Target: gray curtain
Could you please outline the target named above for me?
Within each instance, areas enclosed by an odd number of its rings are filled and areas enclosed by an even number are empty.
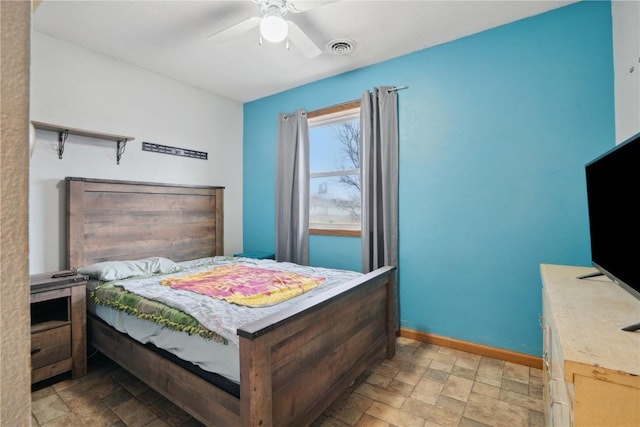
[[[368,272],[385,265],[397,266],[398,248],[398,128],[397,95],[395,87],[383,87],[374,88],[373,92],[366,91],[362,96],[360,121],[361,129],[361,171],[362,201],[362,272]]]
[[[276,260],[291,262],[308,266],[309,191],[309,135],[306,111],[298,110],[293,113],[287,114],[279,113],[277,151],[276,190]]]

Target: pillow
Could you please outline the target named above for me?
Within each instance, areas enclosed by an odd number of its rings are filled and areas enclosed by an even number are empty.
[[[182,269],[178,264],[169,259],[160,257],[151,257],[145,259],[126,261],[110,261],[102,262],[78,269],[78,272],[88,275],[92,279],[107,281],[120,280],[140,276],[147,276],[155,274],[165,274],[178,272]]]
[[[209,257],[201,258],[190,260],[179,262],[179,266],[184,270],[186,269],[190,269],[207,265],[212,265],[218,260],[226,259],[222,256],[215,256],[213,257]]]

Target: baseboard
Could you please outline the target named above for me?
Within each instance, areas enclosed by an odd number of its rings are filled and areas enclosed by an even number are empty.
[[[542,358],[525,354],[484,345],[423,332],[402,328],[400,330],[400,336],[431,344],[438,345],[501,360],[531,367],[541,369],[543,365]]]

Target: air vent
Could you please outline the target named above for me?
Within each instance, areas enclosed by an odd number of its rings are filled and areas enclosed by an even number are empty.
[[[337,55],[348,55],[352,53],[356,48],[356,44],[353,40],[347,39],[335,39],[327,43],[327,51],[332,54]]]

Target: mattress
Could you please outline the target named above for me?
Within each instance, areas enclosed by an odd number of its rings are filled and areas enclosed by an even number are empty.
[[[153,299],[180,310],[184,310],[204,325],[208,326],[224,339],[212,339],[174,329],[109,306],[94,304],[91,296],[87,299],[89,312],[117,330],[128,335],[143,344],[151,344],[172,354],[182,360],[190,363],[207,372],[217,374],[238,385],[240,378],[238,328],[245,323],[258,320],[273,313],[293,306],[361,275],[361,273],[349,271],[301,266],[289,263],[280,263],[270,260],[259,260],[244,258],[214,257],[178,263],[182,270],[177,276],[184,275],[193,272],[201,272],[214,265],[242,264],[268,269],[300,272],[308,275],[324,277],[325,281],[317,287],[301,295],[283,302],[265,307],[245,307],[185,291],[171,291],[165,286],[163,290],[154,284],[166,275],[138,280],[114,281],[110,283],[120,286],[143,297],[153,295]],[[105,283],[90,279],[86,290],[90,296],[98,285]],[[218,313],[225,318],[213,316],[209,313]],[[149,294],[149,288],[159,288]],[[181,294],[181,298],[175,298],[175,294]]]
[[[219,374],[229,380],[239,384],[239,347],[234,345],[227,345],[195,335],[173,330],[145,319],[140,319],[127,313],[103,306],[95,306],[93,314],[117,330],[128,335],[143,344],[151,344],[197,366],[206,371]]]

